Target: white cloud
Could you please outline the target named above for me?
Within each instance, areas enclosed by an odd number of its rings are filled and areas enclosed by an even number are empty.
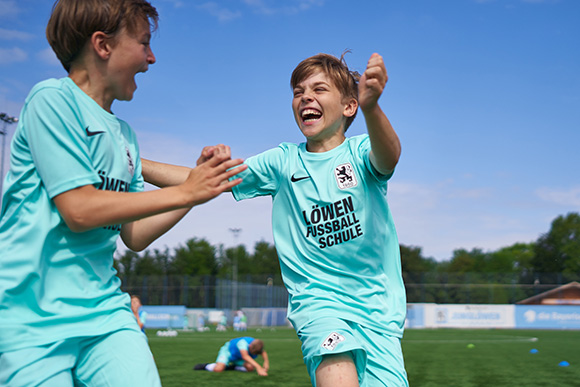
[[[12,16],[18,14],[20,11],[15,0],[0,0],[0,17],[8,16]]]
[[[28,56],[25,51],[19,48],[6,49],[0,48],[0,64],[6,64],[20,62],[27,60]]]
[[[185,2],[180,0],[163,0],[164,2],[171,3],[174,7],[175,8],[180,8],[184,6],[185,6]]]
[[[450,193],[448,197],[458,199],[478,199],[487,198],[491,197],[492,190],[489,188],[474,188],[472,189],[462,189],[456,190]]]
[[[535,192],[538,197],[544,201],[566,207],[575,207],[576,209],[580,208],[580,186],[576,186],[568,189],[556,189],[544,187],[540,188]]]
[[[62,65],[61,64],[53,50],[51,48],[47,48],[37,53],[37,56],[41,61],[49,65],[58,66]]]
[[[15,30],[10,30],[2,28],[0,28],[0,40],[16,40],[25,41],[30,40],[34,38],[34,35],[29,33]]]
[[[324,0],[286,0],[282,1],[268,0],[243,0],[246,5],[254,9],[255,12],[268,15],[281,13],[288,14],[294,14],[300,12],[306,11],[313,7],[321,6],[324,4]]]
[[[232,11],[226,8],[221,7],[218,3],[214,2],[208,2],[198,6],[198,8],[207,11],[211,15],[217,18],[221,22],[227,22],[235,19],[241,17],[241,11]]]

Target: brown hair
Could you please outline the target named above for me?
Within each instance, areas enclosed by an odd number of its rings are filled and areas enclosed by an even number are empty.
[[[135,33],[140,21],[147,21],[153,31],[157,28],[158,14],[155,8],[147,0],[57,0],[53,6],[52,13],[46,29],[47,40],[66,71],[69,72],[71,65],[78,56],[94,32],[101,31],[113,37],[122,27],[126,27],[129,33]]]
[[[263,341],[259,339],[256,339],[252,341],[249,346],[249,349],[252,354],[262,354],[264,346],[264,345]]]
[[[299,63],[292,73],[290,83],[293,90],[300,82],[311,76],[318,71],[322,71],[330,78],[341,93],[344,98],[354,98],[358,103],[358,83],[360,76],[358,72],[349,70],[343,56],[350,51],[346,51],[341,55],[340,59],[334,56],[327,54],[318,54],[308,58]],[[351,117],[347,117],[345,128],[345,132],[356,117],[356,113]]]

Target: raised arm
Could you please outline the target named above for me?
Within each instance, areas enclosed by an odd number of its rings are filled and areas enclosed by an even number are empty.
[[[374,53],[369,60],[365,71],[361,77],[359,83],[359,105],[365,119],[371,144],[371,151],[370,158],[373,165],[381,174],[388,174],[393,171],[399,159],[401,151],[401,145],[398,137],[390,122],[380,107],[378,101],[388,80],[387,72],[382,58],[379,54]]]

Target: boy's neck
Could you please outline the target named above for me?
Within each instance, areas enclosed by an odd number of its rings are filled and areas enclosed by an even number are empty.
[[[103,87],[99,84],[98,77],[90,76],[90,72],[85,70],[79,70],[73,71],[72,69],[68,76],[81,90],[95,101],[99,105],[106,111],[111,112],[112,103],[113,101],[106,98],[105,94],[103,91]]]
[[[346,138],[344,132],[340,135],[334,136],[330,138],[317,141],[313,139],[307,139],[306,148],[308,152],[315,153],[320,153],[329,151],[339,146],[344,142]]]

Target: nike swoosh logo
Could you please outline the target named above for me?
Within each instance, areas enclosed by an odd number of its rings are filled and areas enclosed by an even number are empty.
[[[298,177],[298,178],[293,175],[291,177],[291,181],[293,182],[297,182],[302,180],[311,178],[311,176]]]
[[[94,131],[94,132],[89,130],[89,129],[88,125],[85,130],[87,135],[90,137],[96,135],[101,134],[106,132],[103,131]]]

